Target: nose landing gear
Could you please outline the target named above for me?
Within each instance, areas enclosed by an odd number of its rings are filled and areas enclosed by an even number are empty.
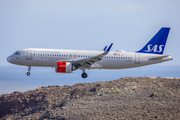
[[[28,72],[26,74],[28,77],[30,74],[31,66],[28,66]]]

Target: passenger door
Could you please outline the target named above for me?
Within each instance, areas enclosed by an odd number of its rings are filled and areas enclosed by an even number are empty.
[[[135,64],[140,64],[140,54],[135,54]]]

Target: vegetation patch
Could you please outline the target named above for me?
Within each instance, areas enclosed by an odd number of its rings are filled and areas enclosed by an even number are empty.
[[[137,90],[137,88],[133,88],[133,90]]]
[[[84,95],[89,95],[89,92],[85,92]]]
[[[115,93],[119,93],[123,91],[121,90],[115,90],[111,92]]]
[[[107,93],[111,93],[111,91],[109,90],[107,91],[105,92]]]
[[[101,93],[100,96],[103,96],[104,94],[105,93]]]

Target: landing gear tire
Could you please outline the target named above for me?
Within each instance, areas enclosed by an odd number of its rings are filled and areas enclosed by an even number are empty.
[[[26,74],[28,77],[30,74],[31,66],[28,66],[28,72]]]
[[[29,76],[30,74],[30,72],[27,72],[26,75]]]
[[[82,73],[81,77],[82,75],[82,78],[87,78],[88,75],[86,73]]]

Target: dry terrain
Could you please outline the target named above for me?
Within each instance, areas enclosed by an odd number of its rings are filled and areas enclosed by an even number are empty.
[[[0,120],[13,120],[17,119],[24,120],[48,120],[52,119],[67,120],[110,120],[108,119],[117,120],[145,120],[143,119],[152,120],[156,119],[167,120],[176,120],[180,119],[180,79],[178,78],[144,77],[127,77],[116,80],[103,82],[87,83],[79,83],[72,86],[64,85],[66,86],[56,86],[40,87],[34,90],[30,90],[26,92],[15,92],[11,94],[5,94],[0,96]]]

